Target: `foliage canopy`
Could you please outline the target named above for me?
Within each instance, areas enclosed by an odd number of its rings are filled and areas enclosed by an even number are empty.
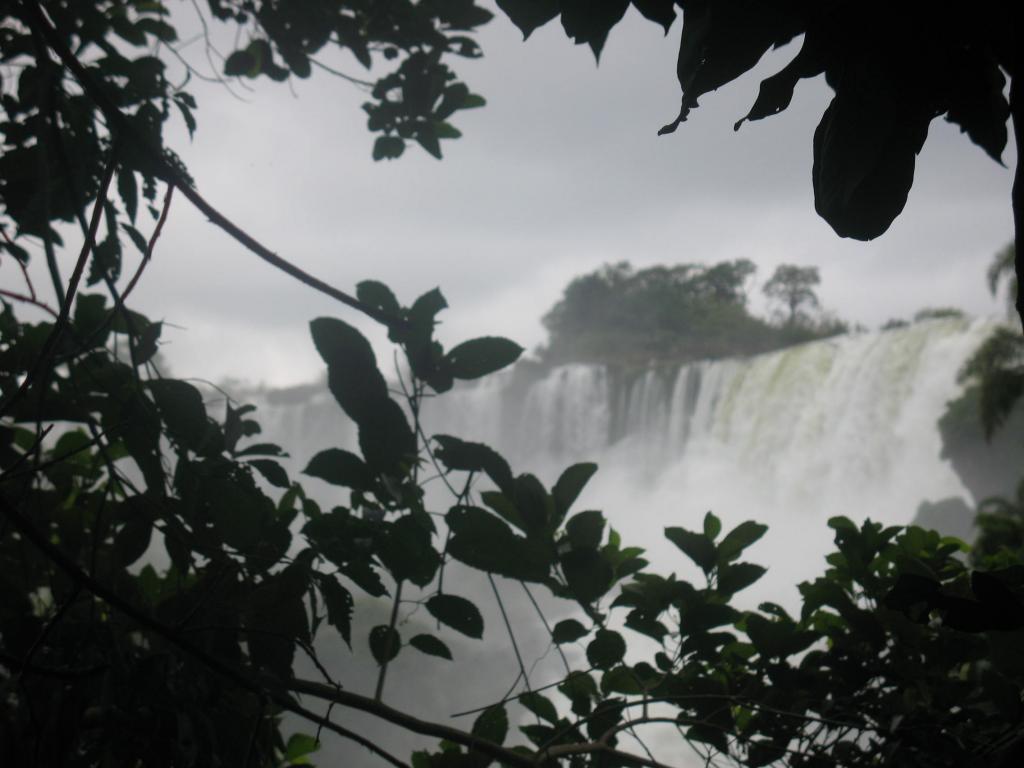
[[[1024,159],[1020,152],[1024,104],[1021,92],[1019,51],[1023,46],[1020,5],[1009,0],[992,0],[955,8],[939,8],[922,0],[894,4],[878,2],[817,2],[813,0],[618,0],[600,3],[600,12],[591,11],[592,5],[564,0],[499,0],[499,5],[525,34],[558,17],[567,35],[577,43],[586,43],[599,55],[608,35],[631,5],[668,32],[679,6],[683,11],[677,70],[682,96],[679,115],[660,132],[671,133],[686,121],[702,96],[728,84],[753,68],[769,50],[800,39],[800,50],[778,72],[763,80],[751,109],[733,127],[775,115],[788,108],[799,80],[822,76],[835,93],[814,132],[812,182],[816,210],[840,236],[866,240],[882,235],[903,209],[913,182],[916,162],[933,119],[943,117],[956,125],[995,161],[1000,162],[1008,140],[1007,120],[1012,115],[1018,154],[1012,201],[1016,242],[1024,239]],[[1017,310],[1024,321],[1024,297],[1017,296]],[[1024,274],[1024,259],[1017,258],[1017,276]]]
[[[442,740],[439,747],[412,756],[415,768],[661,766],[626,739],[636,729],[661,728],[709,758],[722,754],[743,765],[956,766],[1018,760],[1024,739],[1021,711],[1024,572],[1018,562],[984,561],[973,573],[957,555],[964,546],[932,532],[832,519],[837,547],[822,578],[801,586],[804,606],[796,617],[772,602],[741,609],[734,599],[765,571],[742,557],[766,527],[750,520],[726,532],[710,512],[698,526],[665,529],[695,579],[659,574],[594,511],[573,506],[597,467],[585,463],[566,468],[551,487],[513,469],[492,448],[455,437],[424,434],[419,416],[424,399],[508,366],[522,351],[510,340],[482,336],[445,349],[433,335],[445,298],[433,289],[406,306],[380,282],[362,282],[352,296],[324,283],[269,251],[202,199],[161,137],[175,108],[191,126],[194,101],[168,81],[150,46],[174,43],[164,6],[148,0],[40,4],[25,0],[4,6],[0,58],[20,75],[2,97],[4,154],[0,166],[6,263],[42,251],[52,277],[55,308],[25,279],[24,291],[3,288],[0,321],[0,753],[4,765],[286,766],[308,764],[317,737],[281,732],[285,711],[403,768],[406,760],[349,726],[348,711],[359,710],[399,728]],[[156,246],[175,189],[248,249],[292,276],[381,322],[405,361],[400,393],[392,392],[367,339],[340,318],[315,318],[309,328],[337,405],[358,427],[358,446],[331,448],[308,458],[304,472],[348,491],[347,502],[325,510],[283,467],[284,447],[260,440],[253,407],[228,400],[217,419],[194,384],[162,375],[154,359],[162,327],[125,303]],[[449,77],[443,59],[477,51],[463,33],[488,17],[468,0],[287,3],[210,0],[211,14],[251,34],[223,63],[229,76],[305,77],[323,45],[344,45],[363,59],[399,60],[367,110],[384,158],[408,138],[433,151],[450,111],[477,103]],[[579,646],[563,676],[541,689],[516,688],[495,698],[468,729],[420,719],[385,703],[387,669],[400,653],[449,660],[453,633],[476,639],[485,631],[478,606],[443,576],[455,562],[482,573],[495,586],[518,582],[571,608],[574,616],[547,628],[553,646]],[[312,656],[328,627],[348,644],[367,647],[378,670],[374,692],[347,687],[353,666],[371,663],[359,654],[318,682],[295,676],[296,655]],[[577,38],[600,48],[602,23],[617,20],[619,4],[602,5],[608,19],[564,2],[554,7]],[[68,279],[61,276],[59,222],[79,222],[83,243]],[[402,609],[422,605],[439,629],[407,638],[397,620]],[[391,618],[356,638],[352,614],[367,605],[385,605]],[[138,221],[139,198],[155,204],[161,183],[168,190],[151,228]],[[425,500],[429,472],[449,489],[446,509]],[[501,3],[521,17],[529,7],[542,22],[549,4]],[[142,253],[134,274],[122,275],[128,240]],[[663,21],[665,3],[636,3]],[[537,719],[509,734],[524,709]]]

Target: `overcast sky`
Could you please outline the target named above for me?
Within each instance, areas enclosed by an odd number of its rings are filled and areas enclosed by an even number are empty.
[[[169,143],[184,157],[204,197],[258,239],[298,265],[346,291],[368,277],[389,283],[404,302],[437,285],[449,300],[441,336],[451,344],[484,333],[507,335],[530,349],[546,340],[540,319],[572,277],[616,260],[641,265],[748,258],[757,263],[762,283],[780,261],[820,266],[822,303],[844,319],[871,327],[924,306],[955,305],[980,315],[997,311],[984,283],[984,267],[1011,235],[1010,171],[996,164],[943,120],[933,122],[907,208],[888,233],[870,244],[841,240],[814,214],[810,178],[812,133],[830,95],[822,80],[802,83],[788,112],[732,131],[756,94],[758,77],[748,77],[709,96],[673,136],[657,137],[657,129],[677,113],[679,92],[674,72],[679,20],[667,36],[632,10],[609,39],[598,68],[588,48],[573,46],[556,23],[537,31],[527,42],[501,13],[482,32],[483,60],[456,62],[464,81],[489,101],[485,108],[455,114],[463,138],[443,143],[446,158],[439,162],[412,146],[398,162],[373,163],[360,90],[321,72],[292,86],[264,82],[234,99],[220,86],[194,82],[199,129],[193,142],[179,129]],[[307,322],[322,314],[359,322],[358,315],[276,272],[211,226],[179,196],[134,303],[137,308],[168,323],[163,353],[177,376],[234,377],[280,385],[312,380],[323,368],[308,337]],[[791,46],[767,58],[757,74],[770,73],[795,52]],[[330,60],[358,76],[359,66],[343,56]],[[1003,158],[1012,168],[1013,148]]]

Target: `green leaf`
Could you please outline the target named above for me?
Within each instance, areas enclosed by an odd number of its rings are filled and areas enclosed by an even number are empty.
[[[135,366],[141,366],[150,360],[156,353],[158,349],[158,342],[162,332],[162,322],[156,322],[142,328],[136,328],[138,335],[135,341],[132,360]]]
[[[785,658],[804,650],[818,639],[818,635],[810,631],[801,631],[794,622],[787,620],[771,620],[756,614],[749,614],[745,620],[746,631],[761,656],[765,658]]]
[[[122,223],[121,227],[129,236],[136,248],[143,254],[148,250],[148,242],[140,232],[134,227],[126,223]]]
[[[535,536],[548,534],[554,512],[554,505],[553,500],[539,480],[533,474],[522,474],[514,479],[512,500],[525,524],[528,535]]]
[[[621,661],[625,655],[626,645],[621,635],[613,630],[599,629],[595,634],[594,638],[588,645],[586,650],[587,658],[592,666],[601,669],[608,669]]]
[[[427,600],[425,606],[430,614],[439,621],[461,633],[473,638],[481,638],[483,633],[483,620],[477,607],[467,599],[458,596],[447,594],[438,594]]]
[[[628,695],[638,695],[644,693],[644,688],[635,672],[628,666],[621,665],[612,668],[603,674],[601,681],[601,690],[604,694],[613,693],[620,693]]]
[[[708,511],[705,516],[703,523],[703,531],[705,536],[710,540],[714,541],[721,531],[721,521],[710,511]]]
[[[399,633],[394,629],[386,625],[377,625],[369,632],[369,644],[371,652],[378,665],[382,666],[396,657],[401,649],[401,638]]]
[[[340,449],[329,449],[320,452],[310,460],[303,473],[329,482],[333,485],[339,485],[356,490],[371,490],[374,485],[374,476],[367,464],[354,454]]]
[[[137,186],[135,180],[134,171],[122,168],[118,172],[117,179],[118,193],[124,204],[126,213],[133,224],[137,216],[138,198]]]
[[[665,529],[665,536],[705,572],[709,573],[716,565],[716,551],[714,543],[707,536],[689,531],[680,527],[670,527]]]
[[[717,590],[724,595],[730,596],[742,590],[756,582],[765,574],[767,569],[761,566],[749,563],[737,563],[719,566],[717,585]]]
[[[530,711],[539,717],[554,725],[558,723],[558,714],[556,709],[550,700],[538,693],[534,692],[528,692],[519,696],[519,702]]]
[[[351,452],[335,448],[318,452],[303,471],[307,475],[318,478],[332,484],[350,488],[355,490],[366,491],[371,490],[373,486],[373,475],[362,459]]]
[[[328,621],[339,633],[347,645],[351,648],[351,622],[353,611],[354,601],[350,592],[337,581],[335,576],[324,574],[317,574],[317,580],[328,614]]]
[[[908,85],[880,73],[871,77],[865,69],[854,87],[838,88],[814,133],[812,175],[815,209],[840,236],[868,241],[884,233],[904,208],[914,178],[916,159],[926,139],[929,124],[936,114],[927,100],[918,98]]]
[[[438,122],[434,124],[434,132],[438,139],[456,139],[461,137],[463,133],[447,122]]]
[[[601,512],[591,510],[579,513],[570,518],[566,525],[566,534],[574,549],[586,549],[595,550],[600,547],[603,536],[605,520]]]
[[[388,525],[378,550],[378,556],[397,582],[407,580],[420,587],[424,587],[432,581],[441,562],[441,556],[433,547],[432,538],[433,528],[428,528],[429,518],[426,526],[417,516],[409,514]]]
[[[696,724],[687,729],[686,736],[688,740],[709,744],[724,754],[728,754],[729,748],[727,733],[720,728],[710,725]]]
[[[523,34],[524,40],[528,38],[533,31],[557,16],[559,12],[559,0],[497,0],[498,7],[507,15]]]
[[[563,682],[558,686],[558,690],[572,702],[572,710],[574,714],[584,717],[590,714],[592,706],[592,700],[598,696],[598,689],[594,679],[588,674],[577,670],[569,673]]]
[[[337,319],[322,317],[311,321],[310,328],[316,349],[328,367],[329,388],[346,414],[358,424],[369,413],[379,408],[382,402],[389,400],[386,382],[379,370],[371,345],[360,332],[353,327]]]
[[[585,636],[589,632],[579,621],[572,619],[567,619],[558,622],[554,627],[552,633],[552,638],[555,643],[562,644],[573,642]]]
[[[114,539],[113,548],[113,558],[118,565],[126,567],[132,564],[144,555],[149,546],[153,529],[153,522],[145,516],[136,511],[132,518],[119,530]]]
[[[431,155],[438,160],[442,159],[442,155],[438,138],[431,123],[421,126],[414,136],[415,140]]]
[[[79,294],[75,301],[74,324],[75,331],[83,339],[89,339],[94,346],[102,347],[105,343],[110,329],[99,332],[107,322],[106,299],[102,294]],[[93,333],[97,333],[96,337],[92,339]]]
[[[744,550],[760,539],[768,530],[768,526],[752,521],[745,521],[727,533],[718,545],[717,558],[720,564],[731,562],[740,556]]]
[[[508,730],[508,718],[504,706],[496,705],[488,708],[478,716],[474,722],[471,732],[473,736],[499,745],[504,743]]]
[[[497,337],[482,337],[461,343],[449,351],[446,356],[453,376],[458,379],[469,380],[479,378],[502,369],[515,362],[523,352],[523,348],[508,339]]]
[[[402,474],[402,467],[415,460],[416,448],[416,438],[401,407],[392,400],[388,399],[379,403],[377,408],[362,415],[358,421],[359,427],[359,445],[368,466],[380,473],[393,474]]]
[[[231,53],[224,62],[224,74],[229,77],[250,75],[256,65],[256,61],[253,55],[246,50],[238,50]]]
[[[293,734],[288,740],[282,760],[285,764],[296,765],[305,765],[310,763],[305,757],[319,750],[320,744],[314,737],[304,734]]]
[[[562,472],[552,489],[552,497],[554,501],[556,517],[559,521],[563,519],[587,483],[597,470],[597,465],[593,463],[581,463],[570,466]]]
[[[182,381],[167,379],[154,379],[147,383],[171,438],[186,448],[197,452],[201,451],[214,432],[214,428],[207,416],[201,393],[192,385]]]
[[[543,548],[513,533],[505,523],[493,515],[479,508],[459,506],[451,509],[446,518],[452,533],[448,546],[448,553],[456,559],[477,569],[518,580],[541,582],[548,578],[550,571],[550,553]]]
[[[371,280],[365,280],[356,285],[356,295],[359,300],[387,314],[391,315],[397,319],[401,317],[401,307],[390,288],[382,282]]]
[[[761,768],[781,760],[785,757],[787,751],[785,745],[778,745],[771,741],[767,740],[752,740],[747,747],[747,757],[746,764],[752,768]]]
[[[486,491],[480,494],[482,500],[487,506],[487,507],[495,512],[504,520],[520,530],[525,532],[527,530],[526,525],[515,505],[504,494],[494,491]]]
[[[509,489],[513,482],[512,472],[506,460],[490,447],[480,443],[469,442],[449,435],[436,435],[432,438],[438,445],[435,455],[448,469],[461,471],[484,472],[500,489]]]
[[[374,161],[398,159],[404,152],[405,146],[405,142],[402,138],[395,136],[380,136],[376,138],[372,152],[372,157]]]
[[[440,640],[434,636],[429,634],[418,634],[410,639],[410,645],[420,651],[426,654],[450,660],[453,658],[449,648]]]
[[[598,551],[586,549],[568,551],[561,556],[560,564],[571,594],[583,604],[589,604],[605,595],[611,587],[614,579],[614,571],[611,564]]]
[[[276,487],[284,489],[289,488],[291,484],[286,472],[281,465],[274,461],[267,459],[257,459],[246,462],[251,466],[257,470],[270,484]]]

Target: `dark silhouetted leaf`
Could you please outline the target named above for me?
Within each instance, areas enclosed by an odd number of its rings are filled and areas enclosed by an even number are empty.
[[[576,641],[586,635],[588,631],[581,623],[573,619],[567,619],[558,622],[554,627],[552,633],[552,637],[555,643],[562,644]]]
[[[765,574],[767,569],[761,566],[749,563],[735,563],[735,564],[720,566],[718,575],[717,588],[720,593],[730,596],[742,590],[756,582]]]
[[[351,622],[354,603],[351,593],[337,581],[336,577],[325,574],[318,574],[317,579],[324,602],[328,612],[328,621],[339,633],[347,645],[351,648]]]
[[[589,510],[577,514],[570,518],[566,525],[566,534],[574,549],[586,549],[595,550],[600,547],[603,536],[605,521],[604,517],[600,511]]]
[[[508,339],[497,337],[482,337],[461,343],[449,351],[446,356],[452,375],[458,379],[469,380],[479,378],[493,373],[514,363],[523,352],[523,348]]]
[[[477,607],[470,601],[458,596],[447,594],[439,594],[430,598],[425,605],[429,613],[440,622],[472,638],[481,638],[483,631],[483,620]]]
[[[256,459],[246,462],[251,466],[257,470],[270,484],[276,487],[286,489],[291,485],[286,472],[281,465],[274,461],[267,459]]]
[[[559,561],[570,591],[575,598],[583,603],[590,603],[605,595],[611,587],[615,575],[612,566],[599,552],[587,549],[569,551],[563,554]]]
[[[305,474],[321,479],[329,483],[358,490],[365,491],[372,489],[373,485],[373,474],[366,466],[362,459],[350,452],[340,449],[327,449],[315,455],[304,470]]]
[[[413,515],[406,515],[390,524],[387,528],[378,552],[378,556],[397,581],[407,580],[422,588],[431,582],[441,562],[439,553],[432,546],[432,532],[420,519]]]
[[[148,548],[152,536],[153,524],[151,520],[136,511],[133,517],[119,530],[114,539],[113,550],[113,557],[119,565],[125,567],[131,565],[144,555]]]
[[[485,709],[475,720],[471,731],[472,735],[496,744],[502,744],[507,736],[508,728],[508,718],[505,708],[499,704]]]
[[[592,463],[580,463],[571,466],[564,470],[552,489],[551,494],[554,502],[556,518],[559,522],[563,519],[589,480],[597,470],[597,465]]]
[[[519,696],[519,702],[534,714],[554,725],[558,723],[558,714],[556,709],[550,700],[538,693],[534,692],[528,692]]]
[[[484,510],[473,507],[453,507],[446,518],[452,533],[448,546],[449,555],[472,567],[509,578],[537,582],[546,580],[550,571],[550,554],[543,549],[514,534],[504,522]]]
[[[511,488],[513,481],[512,473],[506,460],[490,447],[483,444],[464,441],[456,437],[445,435],[435,435],[433,438],[439,447],[436,451],[437,458],[449,469],[464,471],[483,472],[501,489],[506,490]]]
[[[418,634],[411,638],[409,642],[411,646],[424,653],[430,655],[450,660],[453,658],[449,648],[440,640],[433,635],[425,634]]]
[[[525,41],[535,29],[545,24],[558,15],[559,11],[559,0],[497,0],[498,7],[507,15],[523,34]]]
[[[717,549],[718,562],[722,564],[731,562],[741,555],[743,551],[761,538],[768,530],[767,526],[753,521],[746,521],[734,527],[719,543]]]
[[[394,629],[386,625],[377,625],[369,632],[369,644],[372,655],[379,665],[383,665],[396,657],[401,649],[401,638],[399,633]]]
[[[705,572],[709,572],[716,566],[716,549],[714,544],[706,535],[694,533],[680,527],[665,528],[665,536]]]
[[[587,658],[592,666],[602,669],[608,669],[621,661],[626,651],[626,645],[621,635],[613,630],[599,629],[595,634],[594,638],[588,645],[586,650]]]

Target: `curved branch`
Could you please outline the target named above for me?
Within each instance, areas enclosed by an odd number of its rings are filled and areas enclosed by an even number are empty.
[[[297,678],[283,683],[284,687],[291,692],[311,696],[370,714],[412,732],[450,741],[467,747],[514,768],[537,768],[534,759],[521,753],[449,726],[422,720],[371,698],[345,690],[339,690],[327,685]],[[281,684],[282,682],[268,678],[267,683]]]
[[[66,68],[70,70],[85,93],[103,113],[111,126],[122,138],[128,138],[149,156],[163,179],[174,186],[214,224],[258,257],[306,285],[362,313],[388,327],[404,327],[406,321],[365,303],[310,274],[273,252],[228,219],[202,197],[182,171],[167,161],[166,157],[135,129],[64,42],[55,28],[46,17],[39,4],[33,0],[20,0],[27,14],[29,26],[38,31]]]

